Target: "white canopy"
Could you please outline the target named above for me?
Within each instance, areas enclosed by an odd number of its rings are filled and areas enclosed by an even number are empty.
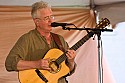
[[[105,17],[109,19],[110,19],[111,23],[114,25],[120,22],[121,22],[125,21],[125,0],[46,0],[53,6],[62,6],[60,7],[64,6],[62,7],[72,6],[77,7],[81,6],[85,6],[89,7],[89,6],[94,9],[95,9],[99,12],[100,16],[100,18],[105,18]],[[0,0],[0,5],[3,6],[31,6],[32,4],[33,3],[37,1],[41,1],[39,0],[10,0],[12,1],[8,0]],[[45,0],[42,1],[47,1]]]
[[[89,6],[90,4],[101,5],[110,4],[114,3],[125,2],[125,0],[47,0],[47,3],[48,2],[53,6]],[[34,2],[39,1],[41,0],[10,0],[12,1],[8,0],[0,0],[0,5],[14,5],[18,6],[16,5],[21,6],[29,6]],[[46,1],[46,0],[42,0],[45,1]]]

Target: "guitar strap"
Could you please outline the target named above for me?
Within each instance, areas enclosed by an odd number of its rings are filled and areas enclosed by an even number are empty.
[[[64,49],[60,39],[58,35],[53,33],[52,32],[52,36],[58,47],[61,51],[65,52],[65,49]]]

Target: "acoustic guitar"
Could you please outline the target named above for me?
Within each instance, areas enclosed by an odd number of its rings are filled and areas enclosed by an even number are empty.
[[[50,49],[46,54],[44,58],[50,58],[49,66],[51,69],[51,71],[43,70],[33,69],[21,71],[19,71],[19,79],[20,83],[58,83],[58,79],[68,74],[70,70],[69,69],[65,63],[66,58],[67,58],[65,54],[67,54],[58,49],[54,48],[52,49]],[[95,32],[93,31],[91,31],[86,35],[74,45],[69,49],[71,49],[76,50],[86,42],[89,38],[93,36]],[[102,19],[96,27],[97,28],[104,28],[111,23],[110,22],[107,18],[103,18],[105,19]]]

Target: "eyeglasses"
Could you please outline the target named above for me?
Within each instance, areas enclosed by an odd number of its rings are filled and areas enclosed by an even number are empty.
[[[38,19],[46,21],[53,20],[54,20],[54,16],[52,14],[51,16],[47,16],[42,19],[40,18],[35,18]]]
[[[44,21],[48,21],[51,20],[49,19],[54,20],[54,16],[51,15],[51,16],[44,17],[43,19]]]

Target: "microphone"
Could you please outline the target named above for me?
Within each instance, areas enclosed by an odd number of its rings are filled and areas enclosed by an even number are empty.
[[[60,23],[54,22],[50,24],[52,25],[50,26],[54,27],[63,26],[73,25],[75,24],[69,23]]]

